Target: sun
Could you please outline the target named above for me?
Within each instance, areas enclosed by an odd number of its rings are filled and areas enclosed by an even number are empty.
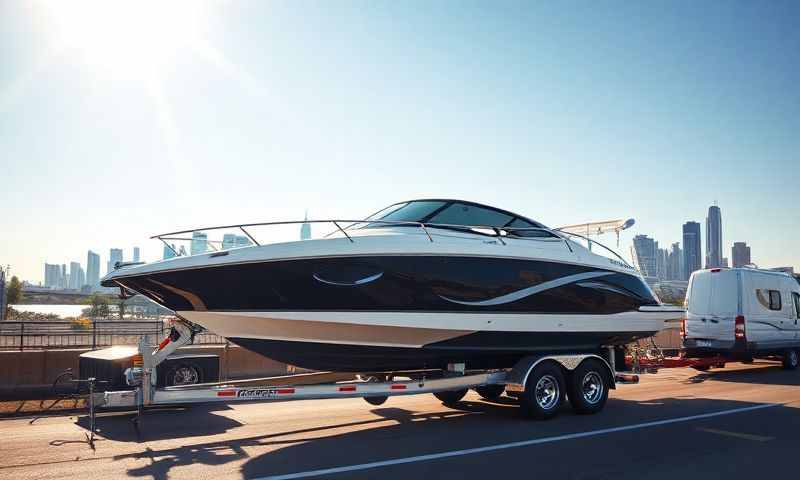
[[[125,1],[117,0],[46,0],[41,2],[54,48],[66,54],[75,55],[92,68],[113,75],[132,76],[136,77],[149,76],[166,66],[181,54],[190,51],[203,42],[209,19],[207,4],[199,0],[193,1],[171,0],[160,1],[146,0]]]

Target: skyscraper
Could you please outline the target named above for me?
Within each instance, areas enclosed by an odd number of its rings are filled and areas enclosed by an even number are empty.
[[[61,277],[61,266],[54,264],[49,264],[45,263],[45,288],[59,289],[62,282]]]
[[[751,260],[751,251],[750,247],[746,245],[746,242],[734,242],[732,248],[732,265],[735,269],[752,263]]]
[[[683,226],[683,246],[684,260],[683,279],[688,280],[692,272],[702,269],[701,260],[702,255],[701,244],[701,228],[698,222],[688,221]]]
[[[60,278],[59,287],[60,289],[64,289],[68,288],[68,284],[69,280],[67,271],[66,266],[66,264],[62,264],[61,267]]]
[[[300,240],[306,240],[311,239],[312,234],[311,231],[311,226],[309,222],[305,222],[301,225],[300,234]],[[308,219],[308,212],[306,211],[304,220],[307,221]]]
[[[236,246],[236,235],[231,233],[227,233],[223,235],[222,245],[222,249],[224,250],[228,249],[233,248]]]
[[[7,300],[6,281],[5,276],[6,274],[4,269],[0,266],[0,321],[5,320],[6,306]]]
[[[205,232],[199,232],[195,231],[192,235],[190,250],[190,254],[194,255],[206,252],[208,248],[208,244],[207,235]]]
[[[133,247],[133,262],[139,262],[140,260],[140,251],[139,247]]]
[[[683,257],[679,242],[676,242],[671,245],[670,251],[668,255],[666,280],[682,280],[684,276],[682,271]]]
[[[100,255],[89,250],[87,254],[86,282],[93,290],[99,287],[100,261]]]
[[[70,265],[69,283],[68,288],[76,290],[80,290],[83,285],[85,278],[84,272],[80,263],[78,262],[71,262]]]
[[[644,277],[658,277],[657,265],[658,267],[657,256],[658,251],[657,242],[645,235],[638,235],[633,238],[632,254],[634,265],[641,273]]]
[[[722,266],[722,234],[721,211],[718,206],[714,205],[709,207],[708,214],[706,221],[706,268],[717,268]]]
[[[107,273],[114,271],[116,263],[120,263],[123,262],[123,253],[122,249],[111,248],[109,255],[109,260],[107,266]]]
[[[169,245],[164,245],[163,252],[163,259],[167,259],[175,257],[176,255],[177,250],[174,243]]]

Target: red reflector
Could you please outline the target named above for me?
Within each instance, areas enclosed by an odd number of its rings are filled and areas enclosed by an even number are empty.
[[[232,390],[227,390],[225,391],[221,391],[217,392],[217,396],[220,397],[231,397],[236,395],[236,391]]]
[[[745,322],[745,316],[740,315],[735,318],[735,339],[746,339]]]
[[[340,392],[351,392],[356,391],[356,386],[342,386],[338,388]]]
[[[279,389],[275,392],[278,394],[291,394],[295,393],[295,389],[293,388],[286,388],[282,389]]]
[[[402,390],[407,388],[406,385],[402,384],[394,384],[396,385],[391,385],[390,389],[391,388],[393,390]]]

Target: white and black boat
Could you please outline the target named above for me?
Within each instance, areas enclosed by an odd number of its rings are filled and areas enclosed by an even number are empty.
[[[398,203],[364,220],[325,220],[310,223],[330,222],[338,229],[324,239],[255,245],[119,268],[104,278],[102,285],[120,287],[124,293],[137,292],[176,312],[181,317],[264,356],[305,368],[361,372],[443,368],[450,363],[465,363],[468,369],[505,368],[530,354],[593,353],[607,346],[620,345],[651,335],[664,327],[664,321],[681,317],[681,310],[663,306],[636,270],[620,257],[609,258],[577,241],[573,235],[548,228],[523,216],[488,206],[458,200],[428,199]],[[240,229],[254,240],[247,228],[300,221],[213,227]],[[191,230],[155,236],[165,242]]]

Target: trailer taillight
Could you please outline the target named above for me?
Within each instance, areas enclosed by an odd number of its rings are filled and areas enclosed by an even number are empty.
[[[735,339],[746,339],[745,324],[745,316],[740,315],[735,318]]]
[[[687,335],[686,325],[687,319],[682,317],[680,327],[680,335],[683,340],[685,340]]]

